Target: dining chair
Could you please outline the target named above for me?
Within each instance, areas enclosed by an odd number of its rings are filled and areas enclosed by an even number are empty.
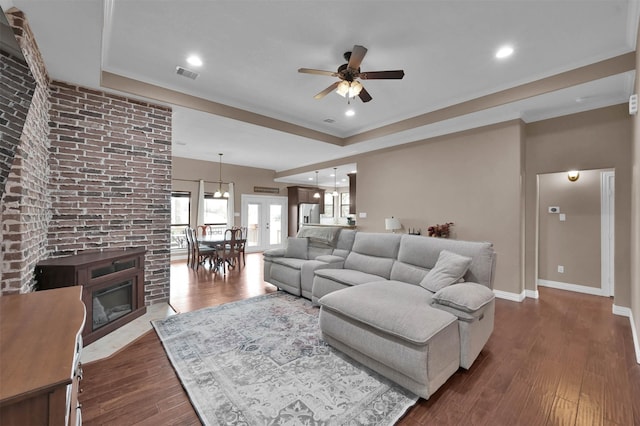
[[[245,249],[246,244],[247,240],[247,236],[248,228],[246,227],[239,227],[240,231],[240,239],[237,244],[238,246],[238,250],[240,253],[242,258],[243,264],[243,266],[246,266]]]
[[[194,265],[197,270],[200,264],[204,264],[208,259],[210,267],[213,267],[214,264],[217,265],[217,252],[216,248],[205,246],[200,244],[197,237],[195,229],[190,229],[190,231],[193,244],[193,249],[192,268]]]
[[[193,241],[191,235],[191,231],[190,233],[191,228],[187,226],[184,230],[186,245],[187,243],[187,263],[191,268],[192,264],[193,254]]]
[[[220,263],[223,268],[223,274],[226,275],[227,266],[232,270],[237,264],[240,268],[240,259],[241,253],[238,249],[241,241],[241,230],[232,228],[225,231],[224,240],[216,247],[219,265]]]

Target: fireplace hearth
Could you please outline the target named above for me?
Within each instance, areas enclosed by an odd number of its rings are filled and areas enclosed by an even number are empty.
[[[142,315],[147,311],[144,305],[144,257],[146,252],[145,248],[129,248],[125,249],[115,249],[96,252],[84,252],[71,256],[48,259],[39,263],[36,267],[36,278],[39,290],[78,285],[83,285],[82,299],[87,311],[87,319],[82,333],[84,344],[88,344]]]

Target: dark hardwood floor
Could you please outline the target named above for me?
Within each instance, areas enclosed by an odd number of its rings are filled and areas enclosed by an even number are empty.
[[[640,365],[636,364],[629,319],[612,315],[611,299],[540,287],[540,300],[526,299],[523,304],[497,299],[494,333],[480,356],[469,371],[461,369],[427,401],[422,399],[400,420],[399,425],[640,425]],[[155,333],[151,331],[109,358],[84,365],[83,391],[80,396],[84,424],[89,425],[184,425],[200,423]],[[274,287],[262,281],[262,254],[247,255],[246,268],[228,273],[225,278],[204,268],[195,271],[187,267],[185,261],[171,264],[171,303],[177,311],[184,312],[276,291]]]

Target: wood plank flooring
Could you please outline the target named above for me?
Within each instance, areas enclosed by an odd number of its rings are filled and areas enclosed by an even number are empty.
[[[415,425],[640,425],[640,365],[636,364],[629,319],[612,315],[612,299],[540,287],[540,300],[526,299],[523,304],[497,299],[494,333],[480,356],[469,371],[461,369],[428,400],[420,399],[397,424],[404,426]],[[84,425],[199,425],[198,419],[155,333],[151,331],[109,358],[84,365],[83,391],[80,397]],[[197,272],[189,268],[184,261],[171,264],[171,305],[179,311],[184,312],[276,291],[274,287],[262,281],[262,254],[248,254],[246,267],[239,271],[228,272],[226,278],[201,267]]]

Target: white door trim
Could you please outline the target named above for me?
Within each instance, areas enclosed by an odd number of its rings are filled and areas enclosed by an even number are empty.
[[[603,295],[613,296],[615,291],[615,261],[614,245],[615,237],[615,227],[614,223],[615,215],[615,207],[614,203],[615,197],[615,171],[602,171],[601,175],[601,287]]]

